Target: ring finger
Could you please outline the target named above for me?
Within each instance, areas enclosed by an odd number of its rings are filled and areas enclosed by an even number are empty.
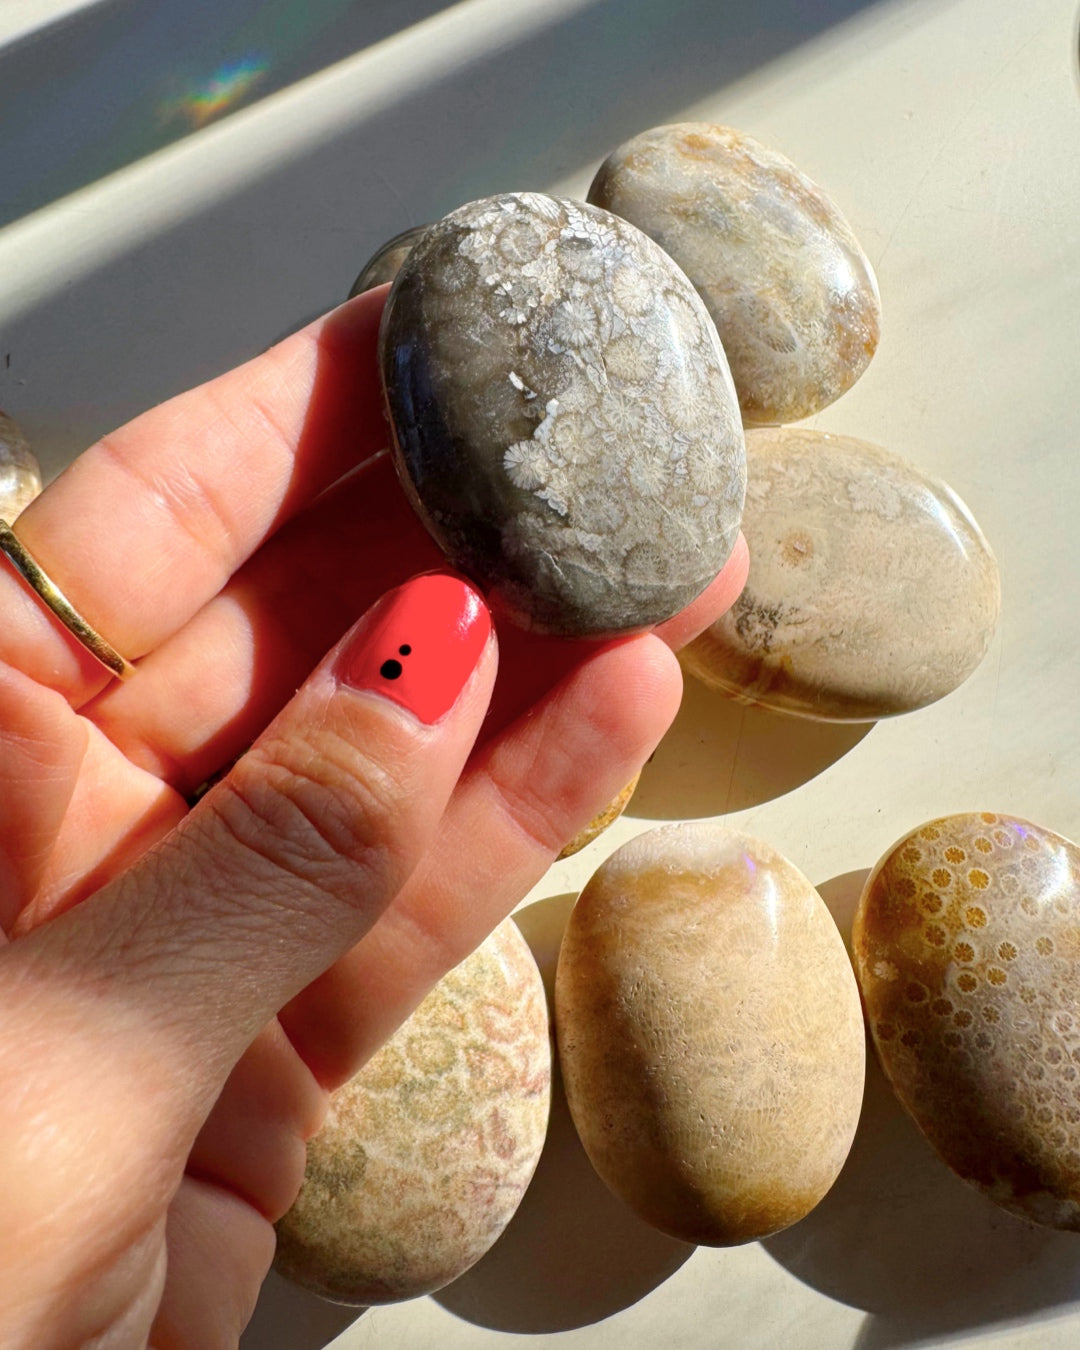
[[[383,447],[386,435],[378,387],[375,348],[384,289],[363,295],[244,366],[155,408],[92,447],[20,515],[20,540],[94,627],[131,661],[144,656],[183,625],[222,588],[238,567],[283,523],[350,468]],[[0,567],[0,660],[62,693],[77,708],[106,684],[108,675],[28,592],[10,567]]]

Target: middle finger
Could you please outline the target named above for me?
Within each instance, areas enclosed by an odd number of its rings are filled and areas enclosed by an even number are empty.
[[[416,573],[446,564],[409,505],[386,455],[352,474],[270,541],[194,619],[141,663],[137,680],[111,686],[84,710],[131,761],[187,794],[246,748],[350,623],[383,593]],[[541,638],[503,623],[499,628],[501,669],[486,733],[507,723],[555,683],[573,665],[598,648],[596,642]],[[686,611],[657,630],[673,647],[681,646],[733,603],[746,577],[745,545],[741,539],[719,579]]]

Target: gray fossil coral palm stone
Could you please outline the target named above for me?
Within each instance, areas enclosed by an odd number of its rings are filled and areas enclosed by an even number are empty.
[[[723,342],[747,423],[783,423],[808,417],[841,396],[865,370],[878,344],[881,306],[872,267],[845,219],[830,198],[788,159],[740,132],[706,123],[682,123],[650,129],[622,145],[602,165],[589,189],[588,200],[632,222],[658,242],[687,274],[705,300]]]
[[[380,335],[380,360],[399,474],[415,509],[452,564],[477,581],[512,620],[532,630],[567,636],[599,636],[640,629],[671,617],[697,596],[721,570],[737,537],[745,489],[745,445],[734,386],[715,327],[691,284],[663,251],[636,228],[590,205],[533,193],[515,193],[469,202],[430,228],[408,256],[389,295]]]

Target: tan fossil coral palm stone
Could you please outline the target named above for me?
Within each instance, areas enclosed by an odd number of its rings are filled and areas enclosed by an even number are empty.
[[[637,837],[615,852],[590,880],[571,915],[560,954],[556,983],[557,1040],[567,1098],[584,1147],[601,1178],[649,1223],[685,1241],[725,1246],[761,1238],[802,1218],[828,1191],[846,1158],[858,1122],[864,1077],[864,1034],[857,988],[841,937],[821,898],[803,875],[766,843],[707,822],[665,826]]]
[[[640,772],[610,803],[567,843],[558,856],[559,861],[572,856],[589,845],[613,824],[624,812],[637,786],[640,776]]]
[[[508,919],[471,955],[437,985],[411,1017],[352,1080],[333,1094],[326,1122],[309,1144],[305,1183],[293,1207],[278,1224],[277,1269],[287,1277],[337,1302],[370,1305],[409,1298],[441,1288],[485,1254],[512,1217],[535,1170],[546,1133],[550,1096],[550,1036],[546,1001],[539,970],[515,923]]]
[[[905,836],[882,858],[867,881],[856,916],[853,940],[855,964],[878,1057],[900,1100],[949,1167],[1007,1209],[1035,1222],[1080,1231],[1080,847],[1051,831],[1007,815],[972,812],[930,821]]]
[[[730,128],[704,123],[682,123],[649,129],[620,146],[602,165],[589,189],[588,200],[632,222],[661,245],[693,282],[712,315],[728,358],[746,424],[782,422],[808,417],[841,396],[865,370],[879,342],[880,304],[873,269],[845,219],[824,192],[783,155]]]
[[[735,606],[679,654],[684,669],[710,686],[773,710],[824,720],[849,721],[876,719],[920,708],[951,692],[978,667],[994,634],[1000,608],[1000,579],[994,555],[971,513],[950,487],[879,447],[854,438],[797,427],[758,429],[747,434],[748,489],[742,524],[751,557],[747,586]]]

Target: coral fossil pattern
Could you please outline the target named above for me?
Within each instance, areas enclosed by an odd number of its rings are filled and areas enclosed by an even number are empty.
[[[654,829],[618,849],[594,875],[570,916],[555,978],[557,1038],[568,1103],[589,1157],[604,1180],[647,1221],[685,1241],[723,1245],[755,1240],[801,1219],[831,1187],[850,1149],[861,1106],[865,1055],[863,1021],[855,982],[839,931],[809,880],[766,844],[708,821]]]
[[[877,1053],[898,1097],[948,1165],[998,1203],[1025,1218],[1059,1228],[1080,1229],[1080,848],[1053,832],[1004,814],[970,813],[934,820],[905,835],[879,862],[864,888],[854,927],[854,958]]]
[[[674,258],[703,296],[724,344],[747,424],[798,420],[820,410],[849,388],[868,365],[879,339],[880,305],[873,269],[844,218],[827,196],[785,157],[735,130],[704,123],[684,123],[650,129],[622,145],[600,166],[587,199],[638,225]]]
[[[278,1224],[277,1269],[307,1287],[342,1302],[369,1304],[408,1298],[442,1287],[480,1258],[508,1224],[534,1172],[546,1132],[550,1095],[550,1037],[546,1002],[539,971],[516,925],[508,919],[468,958],[441,980],[411,1017],[354,1078],[333,1094],[326,1122],[309,1143],[305,1181],[295,1205]]]
[[[11,524],[17,516],[42,490],[42,476],[37,460],[18,425],[0,409],[0,518]]]
[[[703,590],[724,564],[737,536],[745,483],[743,437],[734,388],[714,326],[692,286],[660,249],[632,226],[588,205],[522,192],[472,202],[431,227],[403,265],[389,299],[380,342],[382,369],[403,482],[420,516],[453,563],[487,587],[524,626],[571,635],[627,631],[669,618]]]
[[[683,668],[707,684],[747,701],[783,712],[825,720],[865,720],[917,709],[951,692],[977,668],[992,638],[1001,606],[997,563],[976,522],[952,489],[878,447],[856,439],[803,428],[769,428],[747,433],[748,488],[743,524],[751,559],[747,586],[734,607],[681,653]]]

